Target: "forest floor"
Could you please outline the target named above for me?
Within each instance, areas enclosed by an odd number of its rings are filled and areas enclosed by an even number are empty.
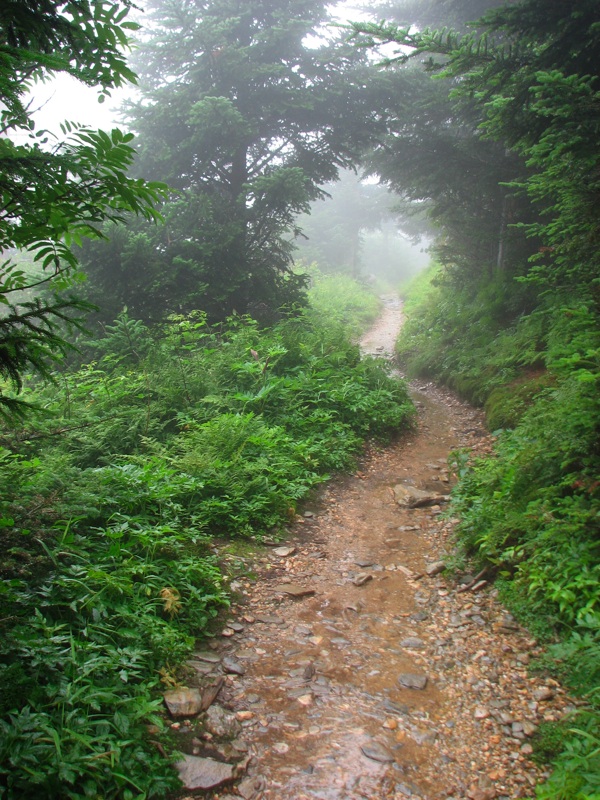
[[[201,796],[224,800],[382,800],[389,798],[485,800],[534,796],[541,772],[531,760],[531,738],[541,720],[558,720],[568,707],[568,699],[557,682],[528,674],[528,663],[539,652],[537,643],[503,608],[492,585],[468,575],[445,577],[438,562],[453,552],[453,520],[443,514],[453,479],[447,468],[448,453],[460,447],[484,455],[493,446],[481,413],[439,387],[417,381],[410,389],[419,413],[416,427],[387,448],[369,447],[356,474],[329,482],[290,527],[288,539],[270,546],[225,548],[236,597],[230,621],[211,646],[190,660],[190,686],[214,686],[219,695],[202,717],[174,722],[181,749],[188,753],[185,773],[189,788],[179,798]],[[390,357],[401,322],[401,303],[389,296],[382,316],[361,342],[364,352]],[[231,764],[233,780],[208,791],[193,791],[191,787],[208,785],[194,778],[194,758],[206,768],[207,758]],[[412,509],[399,503],[415,488],[428,494],[427,504]]]

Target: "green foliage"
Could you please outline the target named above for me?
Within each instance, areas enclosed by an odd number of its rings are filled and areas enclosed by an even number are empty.
[[[107,222],[121,223],[125,214],[136,214],[153,221],[159,218],[154,205],[164,194],[164,186],[127,176],[133,160],[132,136],[115,129],[109,133],[90,130],[64,122],[62,141],[45,131],[36,132],[31,113],[32,102],[23,100],[35,83],[61,71],[90,86],[97,86],[105,93],[135,78],[125,62],[129,3],[98,0],[35,3],[7,0],[0,10],[0,94],[3,100],[0,115],[0,203],[2,210],[0,225],[0,252],[9,257],[0,264],[0,304],[5,306],[0,329],[0,376],[8,381],[0,387],[0,415],[20,417],[27,407],[10,393],[21,391],[23,376],[28,369],[48,377],[50,362],[64,354],[71,346],[65,338],[65,328],[81,327],[80,313],[92,307],[71,296],[56,297],[80,278],[72,246],[90,238],[102,237],[101,226]],[[19,250],[32,259],[35,270],[22,269]],[[49,298],[42,293],[46,287],[56,296]]]
[[[24,396],[44,412],[20,427],[4,428],[0,453],[0,534],[3,544],[0,637],[0,796],[8,798],[164,798],[177,784],[175,774],[155,743],[168,750],[159,711],[160,675],[175,675],[197,638],[210,635],[212,619],[228,603],[222,576],[211,548],[214,536],[249,537],[273,536],[292,518],[301,500],[332,471],[353,467],[367,436],[386,438],[409,423],[412,407],[403,384],[389,376],[387,367],[372,360],[360,361],[358,347],[348,338],[347,320],[335,322],[328,303],[346,311],[356,326],[358,289],[353,285],[342,295],[320,299],[321,312],[297,313],[266,330],[248,317],[237,317],[212,328],[201,313],[173,318],[160,330],[151,331],[124,311],[89,348],[98,360],[54,375],[54,383],[26,387]]]
[[[371,291],[366,289],[354,279],[340,274],[328,275],[323,273],[319,267],[313,264],[308,267],[303,267],[302,271],[310,276],[310,289],[308,295],[310,306],[320,318],[326,318],[345,327],[350,336],[354,336],[358,333],[363,331],[377,318],[380,308],[380,302]]]
[[[352,167],[359,154],[383,126],[383,89],[375,87],[376,73],[364,55],[344,41],[310,36],[329,19],[328,4],[322,0],[213,0],[209,2],[152,0],[148,7],[149,25],[133,59],[140,76],[140,101],[129,103],[126,113],[140,140],[138,170],[168,183],[176,190],[161,209],[166,224],[160,231],[141,223],[107,245],[91,242],[83,256],[92,279],[93,298],[112,302],[107,312],[113,317],[124,302],[138,319],[158,321],[173,313],[187,313],[201,307],[214,322],[234,312],[250,314],[270,323],[278,308],[303,301],[303,285],[291,268],[299,215],[308,211],[310,202],[324,194],[320,186],[337,178],[339,167]]]
[[[468,33],[382,25],[359,26],[373,41],[390,40],[403,46],[398,64],[418,55],[450,91],[447,123],[432,130],[442,146],[446,128],[472,132],[451,143],[466,160],[477,154],[487,166],[470,172],[492,183],[464,199],[465,179],[448,174],[449,188],[435,175],[408,184],[409,197],[420,187],[439,217],[445,240],[439,253],[446,268],[407,327],[400,349],[413,371],[439,376],[463,395],[485,405],[492,424],[513,428],[499,433],[494,458],[474,461],[462,478],[454,494],[454,512],[462,516],[457,536],[464,553],[493,567],[506,581],[503,598],[535,630],[561,635],[560,651],[553,651],[562,678],[587,697],[591,709],[570,721],[561,753],[554,753],[555,771],[548,783],[538,788],[538,797],[568,800],[600,797],[598,686],[600,598],[600,430],[600,324],[598,300],[598,204],[600,151],[597,140],[600,74],[595,56],[599,33],[597,3],[587,0],[574,5],[525,0],[492,8]],[[467,209],[469,232],[481,230],[481,242],[493,242],[493,222],[499,240],[495,261],[462,244],[462,230],[452,227]],[[389,166],[390,182],[402,186],[398,176],[413,174],[413,163]],[[405,134],[393,152],[409,151],[415,138]],[[457,215],[446,201],[454,190],[460,209]],[[468,202],[478,196],[482,211]],[[486,281],[473,277],[484,271]]]

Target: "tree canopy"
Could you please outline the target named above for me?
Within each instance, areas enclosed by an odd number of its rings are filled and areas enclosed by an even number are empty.
[[[98,247],[88,261],[103,289],[126,283],[125,272],[148,276],[143,308],[133,291],[125,302],[149,319],[167,311],[201,307],[215,317],[267,305],[274,308],[300,298],[301,282],[290,272],[297,215],[308,210],[309,202],[322,195],[321,185],[336,178],[338,168],[353,166],[362,150],[383,128],[390,92],[386,75],[378,75],[362,54],[323,28],[328,19],[327,4],[321,0],[210,0],[175,0],[169,3],[156,0],[150,4],[150,25],[133,61],[140,76],[140,100],[128,106],[126,119],[139,136],[139,171],[167,182],[177,190],[163,209],[167,225],[155,233],[140,229],[102,254]]]

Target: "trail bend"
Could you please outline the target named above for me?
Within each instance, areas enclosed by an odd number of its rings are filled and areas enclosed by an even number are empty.
[[[228,760],[243,759],[243,778],[204,796],[231,800],[384,800],[411,797],[415,800],[491,800],[533,796],[541,773],[530,759],[530,737],[541,720],[559,719],[568,703],[559,685],[530,677],[526,667],[538,644],[514,622],[486,583],[463,592],[433,566],[452,551],[453,520],[443,518],[444,501],[411,508],[400,506],[394,488],[400,484],[443,498],[450,490],[447,455],[458,447],[484,454],[492,447],[481,413],[439,387],[417,381],[411,388],[420,415],[416,429],[388,448],[370,448],[356,474],[328,484],[307,511],[292,524],[285,548],[269,547],[240,556],[249,575],[234,585],[239,594],[232,621],[211,651],[222,661],[204,664],[204,681],[225,672],[225,684],[216,702],[236,721],[233,742],[221,741],[210,733],[180,729],[187,752]],[[390,356],[402,321],[401,301],[388,295],[379,319],[361,341],[363,352]],[[236,675],[222,664],[240,666]]]

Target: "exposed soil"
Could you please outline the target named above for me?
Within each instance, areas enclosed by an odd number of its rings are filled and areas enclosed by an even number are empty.
[[[315,502],[291,526],[287,541],[230,559],[245,571],[233,586],[238,598],[230,624],[214,644],[213,655],[232,660],[213,665],[199,657],[193,663],[201,685],[225,672],[225,683],[216,702],[235,717],[234,741],[226,742],[206,729],[201,717],[178,723],[183,749],[192,754],[240,763],[238,780],[216,790],[180,795],[269,800],[375,800],[387,798],[464,798],[477,799],[531,797],[541,772],[530,760],[530,738],[540,721],[560,718],[568,706],[560,685],[528,675],[528,664],[538,645],[500,606],[494,589],[478,576],[445,577],[438,562],[451,552],[454,520],[444,517],[445,501],[410,509],[399,505],[393,487],[403,483],[442,497],[448,494],[453,479],[447,468],[448,453],[459,447],[487,453],[492,445],[480,413],[441,388],[416,382],[411,391],[420,413],[417,428],[386,449],[369,449],[357,474],[328,484]],[[387,297],[384,314],[362,342],[365,352],[391,354],[400,323],[399,301]]]

